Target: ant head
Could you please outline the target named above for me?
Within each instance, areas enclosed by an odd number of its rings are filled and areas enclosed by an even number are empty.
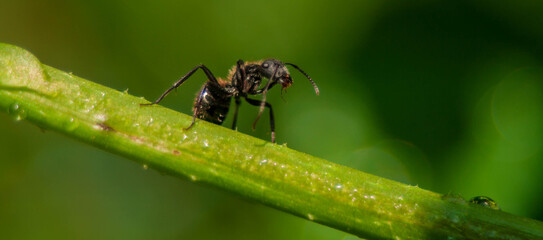
[[[281,84],[283,89],[287,88],[292,85],[292,79],[288,70],[285,65],[285,64],[278,60],[274,59],[269,59],[264,61],[261,65],[262,72],[263,76],[273,81]],[[275,71],[275,74],[272,78],[272,76]]]
[[[297,66],[291,63],[284,63],[276,59],[269,59],[262,62],[261,67],[262,74],[271,81],[272,85],[276,83],[280,83],[283,89],[287,88],[292,85],[293,82],[289,72],[285,65],[292,66],[303,74],[310,82],[312,84],[317,95],[319,95],[319,90],[317,86],[307,73],[306,73]]]

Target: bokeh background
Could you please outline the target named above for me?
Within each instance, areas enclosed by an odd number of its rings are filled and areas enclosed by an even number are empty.
[[[282,100],[278,90],[268,96],[276,113],[278,142],[295,149],[374,174],[442,193],[459,193],[467,199],[481,194],[493,198],[506,212],[543,220],[543,29],[543,1],[409,1],[284,1],[235,1],[19,0],[1,0],[0,5],[0,41],[28,49],[46,64],[113,88],[152,100],[194,66],[203,62],[218,76],[224,76],[237,59],[254,60],[271,57],[295,63],[311,75],[321,89],[321,95],[317,97],[307,79],[293,71],[294,83]],[[45,132],[26,122],[17,122],[5,114],[0,114],[0,233],[4,239],[356,239],[349,235],[240,198],[224,191],[161,175],[123,158],[83,144],[53,132]],[[176,94],[168,96],[163,105],[188,114],[195,94],[206,78],[198,72]],[[251,124],[257,112],[256,108],[243,103],[240,114],[239,131],[264,139],[269,139],[267,118],[259,123],[256,131],[251,131]]]

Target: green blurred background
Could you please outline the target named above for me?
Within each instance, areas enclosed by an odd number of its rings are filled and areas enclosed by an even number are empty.
[[[198,64],[203,62],[218,76],[224,76],[237,59],[252,60],[272,57],[299,64],[320,86],[321,95],[316,97],[308,80],[293,70],[294,84],[282,100],[277,89],[269,95],[276,114],[278,142],[295,149],[368,172],[441,193],[458,193],[467,198],[479,195],[490,196],[507,212],[542,220],[543,216],[543,64],[543,2],[522,1],[413,1],[399,4],[395,1],[230,1],[24,0],[2,0],[0,4],[0,41],[28,49],[46,64],[113,88],[152,100],[181,76]],[[161,175],[120,157],[83,144],[53,132],[45,132],[26,122],[16,122],[6,114],[0,114],[0,232],[3,239],[352,239],[349,235],[240,198],[224,191]],[[189,114],[194,96],[206,77],[200,72],[163,102],[164,106]],[[239,131],[269,140],[267,119],[262,120],[254,133],[250,128],[258,109],[243,103],[240,114]]]

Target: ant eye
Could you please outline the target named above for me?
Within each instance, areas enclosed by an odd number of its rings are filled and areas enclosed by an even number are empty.
[[[263,64],[262,65],[263,68],[268,68],[269,66],[269,64],[267,63],[265,63]]]

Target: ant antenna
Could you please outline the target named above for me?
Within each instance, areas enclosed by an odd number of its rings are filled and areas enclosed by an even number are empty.
[[[299,71],[308,78],[311,83],[313,86],[317,95],[319,95],[319,90],[316,84],[310,77],[310,76],[297,66],[291,63],[285,63],[283,64],[289,65],[293,67]]]
[[[270,86],[273,81],[278,69],[279,69],[279,66],[276,66],[274,70],[272,75],[267,83],[265,89],[264,87],[263,96],[261,102],[260,109],[259,107],[259,112],[253,124],[253,131],[256,127],[256,124],[261,116],[264,110],[266,102],[266,95],[268,90]]]

